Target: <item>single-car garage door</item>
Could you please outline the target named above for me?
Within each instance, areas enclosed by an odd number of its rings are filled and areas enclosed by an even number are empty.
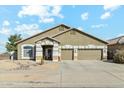
[[[61,59],[64,60],[73,60],[73,49],[62,49],[61,52]]]
[[[78,52],[78,60],[101,60],[102,58],[102,50],[98,49],[100,50],[96,49],[89,49],[83,50],[85,49],[79,49]]]

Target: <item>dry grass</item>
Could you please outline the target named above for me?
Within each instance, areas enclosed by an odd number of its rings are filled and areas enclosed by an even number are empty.
[[[10,82],[8,81],[17,82],[23,82],[28,81],[26,82],[34,81],[43,80],[48,78],[48,73],[52,71],[57,71],[59,68],[59,64],[57,63],[44,63],[43,65],[39,65],[34,62],[34,61],[19,60],[12,62],[14,61],[7,60],[4,60],[0,61],[0,70],[1,74],[0,75],[0,83],[1,81],[4,82]],[[43,73],[45,74],[42,74]]]
[[[0,70],[7,70],[19,68],[20,66],[13,62],[10,62],[2,60],[2,62],[0,62]]]

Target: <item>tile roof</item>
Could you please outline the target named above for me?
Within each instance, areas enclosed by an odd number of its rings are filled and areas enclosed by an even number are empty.
[[[76,28],[71,28],[67,30],[56,34],[51,37],[53,38],[57,36],[62,34],[71,30],[75,30],[86,35],[96,39],[104,43],[108,44],[108,42],[94,36],[84,32],[83,31]]]
[[[122,36],[108,40],[109,45],[120,44],[124,44],[124,36]]]
[[[64,33],[68,31],[73,30],[73,29],[82,33],[96,39],[105,43],[107,44],[109,43],[101,39],[95,37],[91,35],[80,30],[75,28],[72,28],[64,24],[59,24],[61,25],[58,25],[54,27],[44,31],[45,32],[41,32],[37,34],[22,40],[16,42],[16,44],[17,44],[31,38],[43,33],[44,33],[50,30],[59,26],[64,26],[68,28],[68,29],[62,32],[56,34],[49,38],[52,38],[56,36]]]
[[[124,44],[124,37],[123,35],[119,41],[117,41],[121,44]]]
[[[60,26],[64,26],[68,28],[68,29],[72,27],[70,27],[64,24],[60,24],[58,25],[53,27],[46,30],[42,32],[40,32],[34,35],[24,39],[17,41],[16,44],[17,44],[31,38],[41,34],[47,32],[52,29],[56,28]]]

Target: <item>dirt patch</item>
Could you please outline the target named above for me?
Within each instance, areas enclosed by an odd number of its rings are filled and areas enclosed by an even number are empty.
[[[3,60],[1,61],[0,62],[0,70],[27,70],[31,67],[29,66],[36,66],[36,63],[33,61],[19,60],[13,60],[15,61],[7,60]]]
[[[0,62],[0,69],[3,70],[7,70],[19,68],[20,66],[13,62],[9,62],[3,61],[4,62]]]
[[[31,69],[34,70],[32,69],[37,70],[55,70],[59,69],[60,65],[57,63],[45,63],[41,65],[38,65],[36,62],[27,60],[17,60],[13,61],[9,60],[2,60],[4,61],[0,61],[0,70],[27,70]]]
[[[10,81],[17,81],[21,82],[24,81],[22,82],[27,81],[34,81],[41,80],[46,78],[47,77],[40,74],[33,74],[29,73],[31,74],[17,73],[9,73],[11,74],[7,73],[3,73],[5,74],[1,74],[0,77],[0,81],[7,81],[5,82]]]
[[[48,64],[50,63],[46,64],[46,63],[42,65],[32,66],[33,69],[42,70],[48,70],[46,71],[53,70],[57,70],[61,67],[60,66],[58,63],[54,63]]]

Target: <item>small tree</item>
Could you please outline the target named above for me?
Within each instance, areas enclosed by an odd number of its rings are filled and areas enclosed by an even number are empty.
[[[6,48],[8,52],[10,52],[14,51],[16,54],[17,50],[17,47],[16,42],[22,39],[21,36],[21,34],[14,34],[16,35],[12,35],[8,38],[8,42],[6,44]]]

